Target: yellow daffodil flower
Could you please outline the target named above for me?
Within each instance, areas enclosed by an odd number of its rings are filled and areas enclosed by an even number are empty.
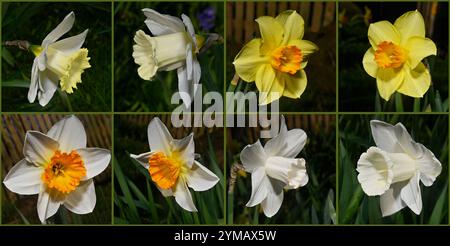
[[[431,79],[430,73],[426,67],[421,61],[426,57],[432,55],[436,55],[437,49],[433,41],[425,37],[425,25],[422,15],[417,10],[408,12],[399,17],[393,24],[387,21],[380,21],[370,25],[368,31],[368,35],[371,46],[364,55],[363,64],[365,71],[371,76],[377,79],[377,85],[380,96],[387,101],[391,96],[396,91],[402,94],[416,98],[422,97],[430,87]]]
[[[31,50],[36,56],[32,65],[31,83],[29,88],[28,97],[29,102],[33,103],[37,95],[40,106],[46,106],[53,96],[58,86],[58,80],[62,90],[68,93],[73,93],[73,89],[77,89],[77,83],[81,83],[81,75],[85,69],[90,68],[88,53],[87,48],[81,48],[86,38],[88,30],[86,30],[80,34],[57,41],[61,37],[71,29],[75,20],[75,14],[71,11],[59,25],[46,36],[40,46],[31,46]]]
[[[259,102],[264,105],[278,99],[282,96],[293,98],[299,98],[305,90],[307,83],[307,78],[304,69],[307,64],[307,57],[312,53],[318,50],[318,47],[310,41],[302,40],[304,33],[304,19],[295,11],[289,10],[282,13],[275,18],[268,16],[263,16],[256,19],[260,29],[261,37],[252,40],[246,44],[236,57],[233,63],[237,74],[246,82],[255,82],[259,92]]]

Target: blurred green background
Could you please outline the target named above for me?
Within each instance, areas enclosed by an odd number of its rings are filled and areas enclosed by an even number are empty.
[[[430,115],[345,115],[340,117],[339,122],[340,131],[339,136],[339,223],[346,224],[448,224],[448,116]],[[431,187],[421,186],[423,209],[420,215],[416,215],[407,207],[388,217],[382,217],[379,202],[379,196],[371,197],[364,194],[357,179],[356,165],[360,155],[370,147],[375,146],[370,129],[370,123],[372,119],[382,120],[390,124],[402,123],[416,142],[421,143],[433,152],[442,164],[442,172]]]
[[[115,99],[114,103],[115,111],[126,112],[124,111],[145,112],[168,112],[180,105],[171,105],[171,98],[174,93],[178,91],[178,80],[176,70],[167,72],[158,72],[153,81],[146,81],[140,78],[137,72],[138,66],[134,61],[132,56],[134,43],[133,38],[135,34],[138,30],[142,30],[149,34],[150,33],[144,22],[146,19],[141,9],[146,8],[151,8],[163,14],[168,14],[180,18],[183,13],[189,16],[193,24],[197,34],[204,35],[207,33],[216,33],[222,36],[224,27],[223,20],[223,3],[219,2],[183,2],[185,3],[173,2],[169,3],[163,2],[121,2],[115,3],[114,18],[115,22],[114,41],[115,47],[114,51],[115,67],[114,76],[115,84],[114,93]],[[222,94],[223,90],[223,72],[224,48],[223,43],[213,44],[204,54],[197,56],[201,66],[201,78],[200,82],[203,86],[203,94],[210,91],[216,91]],[[201,27],[198,15],[207,8],[211,8],[215,10],[215,15],[213,27],[208,30]]]
[[[448,111],[448,4],[444,2],[391,2],[387,3],[371,2],[348,2],[339,4],[339,111],[365,112],[370,111],[380,112],[409,111]],[[362,65],[362,60],[365,53],[370,46],[367,35],[369,24],[386,19],[392,23],[403,14],[418,9],[424,17],[425,21],[427,36],[433,40],[437,47],[437,56],[430,56],[423,61],[429,68],[432,79],[432,85],[422,99],[416,99],[397,93],[387,102],[378,95],[376,80],[367,74]]]
[[[86,69],[82,75],[82,83],[77,85],[78,89],[75,89],[73,94],[62,93],[59,89],[49,103],[44,107],[40,106],[36,100],[32,105],[28,101],[27,96],[34,56],[31,52],[20,50],[16,47],[2,47],[2,111],[24,111],[28,112],[45,111],[54,111],[61,112],[70,111],[89,112],[98,111],[107,112],[111,111],[111,54],[112,50],[111,43],[111,3],[24,3],[2,3],[2,42],[14,40],[26,40],[33,44],[40,45],[45,36],[57,26],[69,12],[74,11],[76,17],[74,27],[60,39],[76,35],[89,28],[88,36],[83,46],[89,50],[91,68]]]
[[[335,157],[336,140],[335,133],[335,117],[331,115],[285,115],[288,130],[295,128],[300,128],[304,130],[308,137],[307,143],[297,158],[305,158],[309,181],[305,186],[294,190],[285,191],[283,202],[279,211],[271,218],[267,218],[263,213],[261,206],[249,207],[245,206],[251,195],[251,174],[240,170],[237,174],[233,190],[228,187],[227,206],[227,224],[336,224],[335,197],[336,174]],[[255,143],[260,137],[258,128],[235,128],[229,128],[227,135],[227,168],[229,173],[233,165],[237,163],[241,164],[239,154],[246,145]],[[268,139],[261,139],[263,146]]]
[[[137,154],[148,152],[149,148],[147,134],[147,127],[153,116],[147,115],[115,115],[115,147],[114,170],[115,175],[114,192],[114,224],[224,224],[224,190],[225,182],[223,176],[223,128],[176,128],[170,125],[170,115],[157,115],[165,124],[175,139],[181,139],[194,132],[195,153],[201,154],[198,161],[218,176],[220,180],[214,187],[209,190],[201,192],[190,191],[197,209],[197,213],[187,212],[176,203],[174,197],[164,197],[152,181],[147,169],[133,159],[129,158],[130,153]]]

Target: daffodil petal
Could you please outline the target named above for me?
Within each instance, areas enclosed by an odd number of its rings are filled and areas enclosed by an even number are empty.
[[[406,75],[403,69],[379,69],[377,73],[377,85],[379,93],[382,98],[387,101],[389,100],[392,94],[394,94],[397,89],[401,86],[405,84],[403,81],[404,81]]]
[[[240,78],[247,82],[251,82],[255,81],[257,71],[261,65],[269,61],[263,57],[260,53],[261,39],[253,39],[247,43],[237,55],[233,63],[236,71]]]
[[[284,80],[284,85],[285,85],[283,93],[283,96],[296,99],[296,98],[300,98],[301,94],[302,95],[306,88],[307,84],[307,78],[306,73],[303,69],[299,71],[294,75],[283,74],[279,73],[279,78]]]
[[[32,69],[30,84],[29,90],[28,93],[28,99],[30,103],[32,103],[34,102],[38,92],[39,73],[38,62],[36,57],[33,62]]]
[[[75,20],[75,16],[74,12],[70,12],[57,27],[50,32],[44,39],[41,46],[45,48],[51,43],[55,42],[57,40],[66,33],[72,28]]]
[[[374,54],[375,56],[375,52],[373,48],[369,48],[366,52],[363,58],[363,65],[364,69],[371,77],[376,78],[378,69],[378,66],[375,60],[373,59],[375,59]]]
[[[158,13],[158,12],[152,9],[146,8],[142,9],[142,11],[147,18],[145,23],[153,35],[157,36],[180,32],[186,31],[182,21],[180,19],[173,16]]]
[[[56,150],[58,150],[60,146],[57,141],[42,133],[37,131],[27,131],[24,144],[23,151],[26,160],[31,163],[37,166],[44,166],[50,162],[51,158]]]
[[[41,177],[43,173],[43,169],[36,166],[28,162],[24,158],[10,169],[8,173],[4,179],[3,183],[7,189],[15,193],[23,195],[31,195],[39,193],[42,182]]]
[[[39,193],[37,204],[37,208],[38,216],[41,222],[41,223],[45,224],[47,219],[54,215],[57,211],[61,205],[61,201],[57,200],[53,197],[51,197],[49,193],[44,191],[45,187],[41,186],[41,190],[44,192]]]
[[[358,174],[357,178],[363,190],[368,196],[372,196],[381,195],[385,193],[389,188],[392,182],[394,175],[392,169],[393,163],[386,152],[381,149],[377,147],[370,147],[367,151],[362,154],[357,162],[357,169]]]
[[[138,162],[146,169],[150,168],[149,167],[149,158],[156,152],[151,151],[149,152],[143,153],[138,155],[130,154],[130,157],[134,159]]]
[[[205,191],[210,189],[215,185],[216,185],[219,180],[219,178],[212,172],[197,161],[195,161],[193,166],[188,175],[186,179],[187,183],[187,185],[195,191]]]
[[[282,204],[284,197],[283,189],[284,185],[284,183],[280,181],[274,179],[270,179],[270,184],[268,188],[267,198],[263,200],[261,204],[264,214],[269,218],[275,215],[279,210]]]
[[[189,17],[183,14],[182,15],[182,20],[186,28],[189,35],[190,35],[191,39],[194,44],[195,47],[194,47],[196,51],[198,50],[198,46],[195,31],[193,25]]]
[[[292,129],[285,132],[282,130],[286,128],[286,124],[284,118],[282,116],[280,131],[278,135],[267,141],[264,147],[265,152],[270,156],[280,156],[288,158],[295,158],[301,151],[306,144],[307,136],[305,132],[301,129]]]
[[[110,162],[111,158],[111,154],[109,150],[100,148],[84,148],[75,150],[81,157],[83,161],[84,165],[86,169],[86,176],[82,180],[90,179],[98,175],[104,171],[108,166]]]
[[[420,173],[420,179],[425,186],[431,186],[434,182],[435,181],[437,176],[439,176],[442,170],[442,166],[440,162],[434,155],[431,151],[421,144],[418,144],[422,150],[422,154],[419,159],[416,160],[417,166]]]
[[[417,67],[411,70],[411,69],[407,67],[403,69],[405,74],[404,81],[398,89],[398,92],[413,97],[418,98],[422,97],[428,90],[430,86],[431,82],[431,76],[428,70],[423,63],[420,62]]]
[[[275,18],[268,16],[263,16],[256,19],[256,21],[258,24],[262,39],[261,53],[265,55],[278,47],[281,43],[283,39],[283,32],[284,28],[280,24]]]
[[[400,194],[402,199],[406,204],[415,214],[419,215],[422,209],[422,201],[419,182],[419,174],[417,174],[409,180],[408,184],[404,186],[401,190]]]
[[[258,70],[255,81],[257,87],[259,91],[259,104],[264,105],[270,103],[275,100],[279,99],[283,95],[284,89],[284,85],[285,81],[281,79],[277,73],[270,64],[263,64]]]
[[[431,55],[435,55],[437,54],[437,50],[436,46],[433,41],[427,38],[417,37],[411,37],[411,38],[407,40],[406,46],[409,51],[408,55],[410,67],[412,68],[416,68],[419,63],[425,58]]]
[[[184,180],[179,180],[175,189],[174,195],[175,197],[176,202],[184,209],[190,212],[197,212],[197,210],[193,202],[191,194]]]
[[[51,138],[56,140],[60,144],[59,149],[63,152],[69,153],[73,150],[84,148],[86,147],[87,141],[86,133],[83,124],[76,116],[72,115],[64,118],[52,126],[52,128],[48,131],[47,136],[51,137]]]
[[[71,53],[76,51],[80,49],[85,41],[88,32],[87,28],[85,31],[75,36],[69,37],[58,41],[54,43],[49,45],[49,47],[51,47],[54,49],[67,53]]]
[[[172,151],[174,151],[179,152],[181,156],[180,157],[185,161],[187,166],[191,168],[194,162],[195,154],[195,146],[194,142],[193,133],[189,134],[189,135],[182,139],[173,139],[172,143],[173,147]]]
[[[42,106],[46,106],[49,102],[57,89],[58,85],[58,77],[52,72],[48,70],[46,70],[39,73],[39,82],[41,89],[43,90],[38,92],[38,96],[39,104]]]
[[[300,49],[302,54],[304,57],[305,58],[309,56],[311,54],[318,51],[319,49],[317,45],[310,41],[306,40],[303,40],[297,39],[295,40],[290,40],[288,43],[288,45],[294,45]]]
[[[276,20],[281,23],[284,19],[285,21],[282,25],[284,28],[284,32],[282,44],[285,45],[291,40],[300,39],[302,39],[304,34],[304,21],[302,17],[295,11],[289,11],[289,10],[284,12],[280,15],[284,15],[288,14],[287,18],[283,17],[278,18],[277,16]]]
[[[410,11],[406,13],[401,16],[395,21],[394,25],[398,31],[401,37],[401,43],[404,44],[409,38],[417,36],[418,37],[425,37],[425,25],[423,17],[419,11],[415,10],[416,11]]]
[[[171,189],[162,189],[157,185],[155,185],[157,188],[165,198],[166,197],[174,196],[173,190]]]
[[[68,194],[63,204],[68,210],[74,213],[79,214],[85,214],[93,212],[96,204],[96,196],[94,184],[92,179],[88,180],[80,183],[80,184],[72,193]]]
[[[171,153],[171,148],[170,144],[173,140],[173,139],[169,131],[162,121],[157,117],[154,117],[149,124],[147,131],[149,144],[151,151],[161,151],[165,153],[166,155],[170,155]]]
[[[250,145],[248,145],[241,151],[240,155],[240,159],[243,165],[245,170],[248,172],[252,172],[261,167],[263,167],[266,159],[266,154],[259,140],[255,143]]]
[[[268,192],[270,184],[271,186],[269,179],[266,175],[264,166],[256,169],[251,173],[252,191],[251,196],[249,200],[246,205],[248,207],[252,207],[256,205],[261,203],[262,201],[266,199]]]
[[[407,205],[402,201],[400,193],[401,189],[404,185],[402,181],[401,183],[396,183],[392,184],[390,189],[388,189],[385,193],[380,196],[380,206],[383,218],[384,217],[389,216],[399,211]]]
[[[377,120],[371,120],[370,123],[372,135],[375,142],[378,147],[387,152],[392,153],[406,153],[414,157],[419,156],[415,153],[419,151],[416,147],[415,143],[402,123],[398,123],[394,126],[385,122]]]
[[[378,44],[384,41],[392,42],[395,44],[399,44],[400,42],[400,36],[397,30],[390,22],[386,21],[381,21],[374,23],[370,24],[368,31],[368,33],[369,41],[373,48],[374,49],[376,50]]]

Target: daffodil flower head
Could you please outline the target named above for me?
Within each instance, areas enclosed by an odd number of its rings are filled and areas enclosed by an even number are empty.
[[[86,48],[81,48],[86,38],[88,30],[86,30],[80,34],[60,40],[59,39],[72,28],[75,20],[75,14],[71,11],[60,24],[45,37],[40,46],[34,45],[29,48],[36,57],[33,62],[31,78],[31,82],[28,94],[29,103],[33,103],[37,95],[40,106],[46,106],[53,96],[58,86],[58,81],[62,90],[68,93],[73,93],[73,89],[77,89],[77,84],[82,82],[81,76],[84,70],[91,67],[89,62],[88,51]]]
[[[201,70],[200,65],[196,57],[200,49],[203,42],[201,37],[195,34],[195,30],[189,17],[183,14],[181,19],[173,16],[161,14],[154,10],[146,8],[142,10],[144,14],[147,18],[145,23],[153,36],[147,34],[141,30],[137,31],[134,40],[136,44],[133,47],[133,56],[135,63],[139,65],[138,72],[139,76],[145,80],[152,80],[158,71],[168,71],[177,70],[179,91],[184,104],[189,107],[198,88],[201,75]]]
[[[10,191],[23,195],[29,195],[38,194],[37,210],[39,218],[42,223],[55,214],[61,205],[65,206],[69,211],[79,214],[84,214],[92,212],[96,203],[96,198],[93,178],[105,170],[109,164],[111,157],[110,150],[98,148],[86,148],[86,133],[80,120],[75,116],[68,116],[55,124],[46,134],[32,130],[26,133],[23,151],[25,157],[10,169],[3,182]]]
[[[192,188],[195,191],[205,191],[210,189],[220,181],[218,177],[199,162],[195,160],[193,133],[182,139],[173,139],[165,125],[156,117],[150,123],[147,130],[149,145],[151,151],[137,155],[131,154],[130,157],[136,160],[148,171],[153,182],[165,197],[174,196],[177,203],[184,209],[191,212],[197,211],[188,187]]]
[[[377,147],[371,147],[364,153],[360,157],[357,164],[358,180],[363,190],[367,195],[372,196],[380,195],[380,205],[383,216],[388,216],[397,212],[407,206],[416,214],[420,214],[422,207],[422,203],[419,180],[426,186],[431,186],[437,177],[441,172],[442,168],[441,164],[431,151],[421,144],[414,141],[404,126],[400,122],[393,126],[381,121],[373,120],[370,123],[373,137]]]
[[[307,57],[319,49],[314,43],[302,39],[304,34],[304,19],[295,11],[289,10],[282,13],[275,18],[268,16],[263,16],[256,19],[261,33],[261,38],[253,39],[245,45],[236,57],[233,63],[237,74],[246,82],[251,82],[255,81],[257,88],[260,92],[259,97],[260,104],[268,104],[282,96],[293,98],[299,98],[303,93],[307,84],[307,78],[304,69],[307,64]]]
[[[301,129],[293,129],[288,131],[285,122],[284,117],[281,118],[281,127],[278,135],[269,140],[263,147],[259,140],[255,143],[247,146],[240,152],[240,158],[246,172],[251,173],[252,185],[252,191],[250,199],[245,206],[252,207],[260,203],[265,215],[270,218],[278,212],[282,204],[284,196],[283,189],[296,189],[307,184],[308,178],[306,167],[306,161],[302,158],[296,158],[306,144],[307,136],[305,132]]]
[[[395,91],[411,97],[418,98],[423,97],[429,88],[431,83],[431,77],[429,72],[422,60],[431,55],[436,55],[437,51],[436,46],[432,40],[425,37],[425,24],[421,13],[416,10],[408,12],[399,17],[393,24],[387,21],[380,21],[369,25],[368,35],[371,46],[364,55],[363,62],[363,66],[366,72],[377,80],[377,86],[380,96],[387,102]]]

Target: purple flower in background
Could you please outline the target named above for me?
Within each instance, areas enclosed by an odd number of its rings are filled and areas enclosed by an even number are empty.
[[[214,8],[215,7],[209,6],[205,8],[201,11],[202,12],[197,13],[197,17],[199,20],[200,26],[203,31],[207,32],[214,27],[216,15],[216,9]]]

